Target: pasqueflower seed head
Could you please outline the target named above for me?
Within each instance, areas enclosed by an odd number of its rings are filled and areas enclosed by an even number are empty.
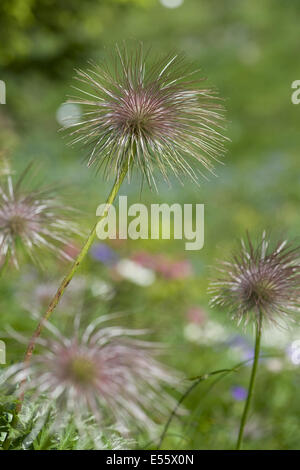
[[[219,275],[210,285],[210,292],[213,296],[211,301],[212,305],[224,308],[237,320],[246,324],[250,321],[257,321],[261,313],[264,320],[283,326],[283,320],[295,320],[295,315],[299,314],[300,300],[300,247],[286,241],[279,241],[273,245],[267,239],[264,232],[260,243],[253,243],[248,235],[246,242],[242,241],[241,248],[229,261],[222,262],[218,269]]]
[[[179,375],[162,365],[156,358],[160,348],[156,344],[138,339],[139,336],[145,334],[145,330],[132,330],[106,324],[114,315],[107,315],[98,318],[83,331],[76,325],[73,333],[65,338],[53,325],[47,324],[52,334],[48,339],[39,339],[41,350],[39,354],[33,355],[29,365],[12,366],[10,374],[9,368],[5,379],[5,383],[18,383],[27,378],[25,391],[30,393],[32,397],[46,398],[51,402],[56,401],[61,419],[65,416],[67,420],[73,417],[79,426],[91,415],[100,427],[115,426],[126,433],[135,427],[143,428],[151,432],[155,427],[155,421],[165,417],[176,402],[166,391],[165,387],[177,387],[179,382]]]
[[[78,70],[76,78],[84,85],[81,89],[76,88],[80,95],[72,98],[69,102],[83,106],[84,112],[82,121],[70,125],[73,144],[79,142],[88,147],[88,166],[95,165],[99,168],[104,167],[104,173],[118,174],[123,166],[138,167],[150,185],[155,185],[153,171],[156,166],[167,181],[170,169],[180,179],[182,174],[189,175],[192,179],[197,180],[197,173],[190,164],[192,158],[199,162],[198,173],[201,168],[213,173],[215,161],[224,154],[224,143],[226,139],[222,134],[224,122],[224,109],[214,89],[202,86],[203,77],[197,77],[198,71],[192,72],[182,55],[170,55],[161,60],[151,61],[148,53],[144,53],[142,46],[131,53],[126,47],[122,49],[117,46],[115,55],[110,64],[93,65],[86,71]]]
[[[0,182],[0,261],[3,263],[6,257],[10,257],[17,268],[19,264],[18,260],[19,250],[23,249],[31,258],[36,264],[41,264],[41,254],[46,251],[50,251],[60,257],[69,258],[62,248],[69,240],[69,236],[74,236],[78,231],[77,225],[72,222],[71,215],[75,216],[75,211],[70,208],[63,205],[53,193],[52,189],[44,188],[29,190],[25,187],[24,180],[31,169],[28,167],[15,184],[14,184],[11,176]]]

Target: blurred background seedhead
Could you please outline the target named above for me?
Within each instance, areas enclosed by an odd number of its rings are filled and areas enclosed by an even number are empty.
[[[11,262],[15,267],[19,268],[19,259],[25,252],[35,264],[42,266],[43,257],[50,251],[55,258],[72,259],[64,248],[72,238],[80,233],[79,229],[74,220],[76,216],[76,211],[62,202],[50,187],[30,187],[30,182],[34,177],[31,166],[28,166],[16,181],[9,175],[0,182],[0,253],[1,265]],[[24,186],[29,182],[29,187]]]
[[[220,262],[216,270],[215,278],[211,283],[209,291],[212,296],[211,305],[220,307],[240,323],[246,324],[250,322],[257,323],[261,314],[263,319],[263,326],[269,322],[279,326],[290,322],[299,321],[300,305],[300,246],[286,241],[277,241],[269,240],[264,232],[261,239],[257,241],[252,239],[248,234],[246,240],[242,240],[240,249],[236,251],[228,261]]]
[[[58,328],[47,322],[48,336],[39,339],[40,352],[32,357],[31,363],[24,367],[23,362],[6,370],[0,380],[1,392],[24,381],[25,399],[40,405],[40,413],[44,413],[55,404],[55,426],[68,425],[73,419],[81,436],[86,430],[86,420],[90,417],[92,423],[97,424],[100,433],[113,428],[125,437],[140,431],[145,432],[152,437],[157,434],[158,423],[166,421],[176,402],[172,394],[182,386],[182,375],[158,362],[158,357],[163,351],[162,345],[146,340],[147,331],[119,326],[114,322],[121,314],[114,314],[98,316],[83,329],[80,325],[80,317],[77,313],[72,327],[66,337]],[[12,332],[16,339],[25,341],[19,333]]]

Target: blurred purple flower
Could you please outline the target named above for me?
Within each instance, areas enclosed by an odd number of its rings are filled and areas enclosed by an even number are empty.
[[[228,345],[232,348],[236,350],[240,353],[240,358],[241,360],[245,360],[252,359],[254,356],[254,348],[250,345],[246,339],[239,335],[235,335],[228,341]],[[251,365],[251,362],[249,362],[249,365]]]
[[[107,245],[103,243],[97,243],[92,246],[90,253],[91,256],[94,260],[99,261],[106,265],[111,265],[115,264],[118,260],[119,258],[118,254]]]
[[[235,401],[244,401],[247,397],[247,391],[244,387],[240,386],[233,386],[231,389],[231,394]]]

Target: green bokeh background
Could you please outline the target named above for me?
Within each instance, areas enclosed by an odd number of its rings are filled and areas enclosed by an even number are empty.
[[[199,187],[186,180],[184,187],[172,180],[172,189],[160,180],[158,194],[145,187],[140,195],[140,181],[135,180],[122,186],[121,194],[129,196],[129,202],[205,203],[205,247],[199,252],[186,252],[182,241],[129,241],[121,246],[112,245],[121,257],[129,257],[139,250],[163,254],[174,260],[188,259],[193,268],[193,275],[185,279],[169,280],[159,277],[150,287],[140,287],[127,281],[117,282],[111,279],[107,268],[89,258],[79,274],[88,279],[103,279],[114,284],[115,294],[111,300],[90,300],[88,293],[82,307],[84,314],[118,310],[130,312],[128,320],[133,326],[151,327],[154,331],[152,337],[164,341],[171,349],[166,361],[190,377],[233,365],[242,359],[219,337],[207,344],[203,339],[197,343],[189,341],[185,333],[187,324],[186,310],[195,306],[204,310],[208,320],[221,325],[228,335],[242,334],[251,342],[252,332],[239,331],[224,312],[211,311],[208,305],[207,287],[210,273],[209,267],[215,259],[226,257],[247,229],[256,237],[265,229],[271,230],[273,236],[298,237],[300,228],[299,205],[300,200],[299,143],[300,106],[291,103],[292,82],[300,78],[299,49],[299,29],[300,5],[298,0],[281,1],[277,0],[186,0],[177,8],[166,8],[157,0],[2,0],[0,7],[0,79],[7,83],[7,105],[0,105],[0,149],[10,156],[17,174],[33,159],[40,167],[40,182],[61,184],[74,205],[82,210],[81,225],[86,230],[93,221],[97,205],[105,200],[110,185],[83,164],[79,148],[69,148],[59,131],[55,113],[70,91],[74,68],[84,67],[88,60],[105,57],[105,50],[122,41],[142,41],[157,54],[180,49],[208,78],[208,82],[218,88],[227,108],[229,144],[225,164],[217,168],[218,177],[201,181]],[[244,448],[267,449],[300,449],[299,415],[299,369],[286,358],[285,347],[271,347],[265,343],[266,352],[282,355],[280,372],[275,372],[262,362],[258,377],[253,407]],[[231,390],[234,385],[246,386],[250,368],[244,368],[217,383],[210,392],[208,383],[201,384],[185,402],[189,414],[174,421],[164,442],[164,448],[220,449],[233,447],[244,402],[234,401]],[[27,280],[31,268],[25,267],[23,272],[9,271],[0,283],[0,331],[8,324],[29,335],[35,324],[20,300],[25,290],[27,295],[33,287]],[[48,263],[44,279],[55,283],[64,273],[66,265]],[[8,362],[21,359],[24,347],[8,340]],[[290,336],[297,339],[296,329],[284,334],[287,344]],[[55,323],[60,325],[60,307],[54,317]]]

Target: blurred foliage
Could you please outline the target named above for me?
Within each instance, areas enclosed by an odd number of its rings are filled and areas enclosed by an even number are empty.
[[[144,8],[152,4],[153,0],[21,0],[2,0],[0,7],[0,66],[5,66],[14,69],[36,66],[40,68],[46,67],[47,74],[58,70],[65,59],[77,59],[83,56],[95,41],[105,34],[105,27],[107,23],[111,23],[116,16],[123,15],[132,7],[139,7]]]
[[[300,107],[291,103],[291,83],[300,77],[299,50],[299,0],[244,0],[185,0],[180,8],[166,9],[156,0],[84,0],[0,0],[0,76],[7,84],[7,106],[0,105],[0,148],[10,154],[15,171],[20,171],[32,159],[41,163],[41,176],[49,182],[60,182],[71,192],[74,204],[83,210],[82,225],[86,229],[94,219],[96,208],[105,198],[110,186],[83,165],[80,149],[69,148],[58,132],[57,111],[69,92],[74,68],[85,64],[90,59],[98,60],[106,54],[105,48],[121,40],[142,41],[159,54],[174,49],[182,50],[213,84],[218,87],[228,110],[228,134],[232,140],[223,166],[216,168],[219,177],[201,181],[199,188],[187,182],[183,188],[174,181],[171,189],[161,181],[158,195],[144,188],[141,194],[139,179],[123,185],[121,195],[128,194],[129,203],[140,201],[147,203],[205,203],[205,247],[199,252],[185,252],[183,242],[139,240],[110,245],[124,259],[141,251],[164,255],[173,260],[187,259],[193,269],[193,275],[182,279],[167,279],[159,275],[151,286],[145,287],[114,278],[109,268],[89,257],[80,273],[88,285],[80,303],[74,302],[71,309],[60,307],[52,319],[58,326],[66,328],[75,310],[81,310],[87,318],[109,311],[124,311],[129,313],[127,322],[132,326],[149,327],[154,330],[153,337],[170,345],[170,353],[165,360],[191,377],[225,367],[231,367],[243,360],[227,339],[242,335],[251,345],[252,332],[237,331],[225,312],[212,312],[208,306],[207,288],[211,266],[216,258],[225,258],[246,229],[259,235],[263,229],[292,238],[299,237],[300,225],[299,211],[300,197],[299,187]],[[263,343],[265,353],[284,356],[277,371],[262,360],[245,444],[245,448],[299,449],[299,368],[288,360],[285,346],[292,340],[287,336],[285,345]],[[190,413],[174,421],[163,444],[163,448],[233,448],[244,402],[234,400],[230,389],[235,385],[248,386],[249,366],[239,371],[222,378],[210,389],[214,379],[199,385],[188,397],[186,406]],[[35,324],[24,304],[24,297],[32,297],[36,282],[55,282],[63,276],[66,266],[52,263],[43,278],[26,268],[23,273],[11,272],[0,282],[1,333],[7,324],[29,336]],[[205,336],[194,342],[188,334],[187,310],[195,306],[205,311],[208,323],[224,329],[226,341],[217,335],[209,342]],[[12,362],[22,358],[24,346],[11,339],[7,341],[8,360]],[[108,298],[95,295],[93,284],[103,280],[111,285],[115,295]],[[289,334],[300,338],[296,329]]]

